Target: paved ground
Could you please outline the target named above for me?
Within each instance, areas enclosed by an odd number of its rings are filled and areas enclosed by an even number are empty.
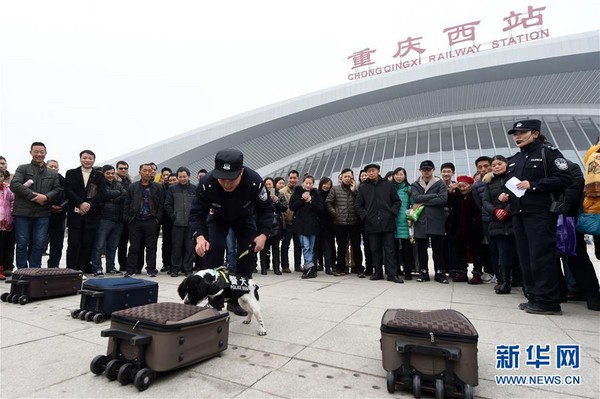
[[[587,310],[584,302],[563,303],[563,316],[538,316],[526,314],[516,308],[523,298],[516,290],[510,295],[494,295],[492,285],[469,286],[465,283],[444,285],[433,282],[419,283],[413,280],[403,284],[359,279],[355,276],[335,277],[320,273],[316,279],[301,280],[299,273],[277,276],[271,274],[254,276],[260,286],[261,302],[268,335],[263,337],[256,336],[256,324],[244,325],[241,317],[231,314],[229,347],[221,356],[178,371],[160,375],[147,391],[139,393],[133,385],[122,386],[116,381],[109,382],[104,376],[97,376],[88,371],[92,357],[106,352],[107,338],[100,337],[100,331],[110,326],[110,321],[99,324],[72,319],[69,312],[79,306],[79,296],[73,296],[34,302],[23,306],[0,302],[0,397],[5,398],[71,398],[120,397],[137,394],[141,397],[202,398],[369,398],[412,397],[410,390],[388,394],[379,344],[381,317],[387,308],[433,309],[449,308],[458,310],[467,316],[479,332],[479,385],[474,390],[476,398],[600,398],[600,313]],[[494,379],[498,375],[562,376],[574,376],[580,379],[580,385],[498,385]],[[520,349],[519,370],[497,370],[497,345],[518,345]],[[579,345],[580,369],[556,368],[557,345]],[[542,366],[539,370],[525,364],[528,359],[526,349],[530,345],[550,345],[551,366]],[[160,284],[159,301],[179,301],[176,290],[181,279],[162,274],[155,279]],[[0,292],[7,292],[9,284],[0,284]]]

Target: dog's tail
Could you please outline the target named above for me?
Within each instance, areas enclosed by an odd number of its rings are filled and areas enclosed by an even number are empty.
[[[254,291],[254,295],[257,301],[259,301],[259,292],[258,294],[259,287],[258,285],[254,286],[256,287]]]

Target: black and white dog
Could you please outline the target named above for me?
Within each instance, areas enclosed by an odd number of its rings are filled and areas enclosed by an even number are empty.
[[[209,305],[221,311],[226,301],[231,300],[236,300],[239,304],[248,314],[247,318],[242,323],[249,324],[254,314],[259,325],[258,335],[263,336],[267,334],[262,317],[260,308],[258,292],[258,287],[252,279],[248,279],[242,276],[231,274],[225,269],[210,269],[202,270],[193,275],[186,277],[178,287],[179,296],[183,299],[186,304],[196,305],[207,297]]]

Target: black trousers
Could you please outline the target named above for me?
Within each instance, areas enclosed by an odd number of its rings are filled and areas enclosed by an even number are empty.
[[[68,232],[67,263],[67,268],[76,270],[80,270],[85,273],[92,273],[91,257],[93,246],[95,239],[95,235],[97,224],[95,223],[91,226],[86,225],[83,221],[80,228],[69,227]]]
[[[337,245],[336,268],[338,272],[347,271],[346,258],[348,247],[348,241],[350,244],[352,251],[353,262],[357,271],[363,271],[363,256],[361,248],[361,236],[360,225],[334,225],[334,234]]]
[[[155,219],[142,220],[134,219],[129,225],[129,234],[130,246],[127,261],[127,274],[135,274],[139,269],[139,258],[143,256],[143,249],[145,246],[146,254],[146,264],[148,272],[156,270],[157,241],[158,237],[157,233],[159,226]]]
[[[314,263],[324,266],[326,270],[331,270],[335,267],[334,263],[335,253],[335,242],[333,233],[330,231],[322,232],[316,236],[314,251],[315,255]]]
[[[233,229],[236,239],[236,246],[239,252],[238,256],[247,250],[256,237],[257,233],[256,218],[252,214],[247,217],[233,221],[228,221],[211,219],[207,223],[210,247],[205,257],[207,268],[217,268],[222,265],[223,258],[223,254],[226,248],[226,238],[229,228]],[[257,255],[252,249],[248,254],[237,260],[236,269],[236,273],[248,278],[252,278],[252,273],[256,267],[257,259]]]
[[[369,245],[371,250],[371,256],[375,273],[382,273],[383,269],[382,264],[385,268],[385,272],[388,277],[396,276],[398,270],[395,253],[395,248],[394,232],[381,232],[379,233],[367,233],[367,237],[369,241]]]
[[[265,248],[260,252],[260,258],[261,268],[269,269],[269,258],[267,254],[270,250],[270,258],[272,266],[274,271],[279,270],[281,258],[280,257],[280,245],[281,236],[277,235],[278,236],[272,236],[268,238],[265,244]]]
[[[173,224],[172,220],[167,217],[166,216],[162,223],[162,244],[161,248],[162,256],[162,261],[163,267],[171,268],[172,264],[172,253],[173,243],[172,234]]]
[[[189,226],[172,226],[170,230],[171,232],[171,240],[172,244],[171,249],[171,272],[178,272],[182,271],[186,273],[191,273],[193,268],[194,256],[194,242],[191,237]],[[163,240],[165,239],[163,229]]]
[[[421,271],[428,271],[428,254],[427,252],[429,240],[431,240],[432,253],[434,264],[434,268],[436,272],[444,272],[447,270],[444,259],[444,236],[440,235],[430,235],[426,238],[415,238],[415,244],[417,247],[418,261],[419,267]]]
[[[127,270],[127,259],[129,240],[129,223],[123,223],[123,228],[119,243],[117,254],[119,267],[119,270],[123,272]]]
[[[49,257],[47,261],[47,266],[50,268],[55,268],[59,267],[59,264],[62,257],[62,253],[64,245],[66,215],[63,213],[57,213],[55,214],[51,214],[49,221],[48,233],[49,253]]]
[[[483,250],[480,238],[468,238],[465,240],[449,237],[453,240],[453,245],[457,262],[456,265],[456,270],[463,272],[467,272],[468,268],[467,255],[468,248],[470,248],[473,261],[473,272],[477,273],[481,275],[483,271]]]
[[[557,215],[549,212],[541,212],[539,213],[529,213],[513,215],[513,227],[518,255],[522,270],[522,276],[526,294],[530,300],[543,306],[555,306],[560,304],[560,295],[559,282],[562,277],[557,267],[556,234]]]
[[[0,266],[3,266],[4,270],[13,270],[10,268],[11,264],[10,258],[12,255],[14,259],[15,243],[15,236],[14,229],[11,231],[0,231]]]
[[[574,277],[578,288],[587,299],[600,297],[600,289],[598,279],[593,265],[589,257],[585,240],[583,234],[577,232],[576,237],[577,239],[576,256],[572,257],[563,257],[563,261],[568,265],[570,270]]]
[[[410,275],[415,268],[415,255],[414,257],[415,248],[414,244],[410,242],[410,239],[395,239],[395,249],[397,253],[398,274],[400,275],[400,265],[402,265],[404,276]]]
[[[292,233],[292,225],[287,225],[285,229],[282,237],[281,246],[281,265],[284,269],[290,267],[289,256],[289,251],[290,243],[293,239],[294,251],[293,249],[294,259],[294,263],[295,269],[301,269],[302,254],[302,250],[300,241],[298,235]]]

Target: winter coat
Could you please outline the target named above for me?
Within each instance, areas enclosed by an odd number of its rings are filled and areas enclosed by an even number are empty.
[[[186,185],[177,184],[169,187],[166,191],[165,200],[165,211],[172,223],[173,226],[183,227],[187,227],[189,222],[189,216],[192,203],[197,189],[196,185],[190,183]]]
[[[565,214],[568,216],[577,216],[582,204],[585,182],[584,176],[580,166],[572,161],[567,160],[568,167],[573,179],[573,181],[570,186],[565,189],[563,197],[556,197],[557,200],[560,200],[570,205],[569,211]]]
[[[446,231],[445,226],[446,216],[445,209],[448,203],[448,188],[442,180],[437,177],[433,177],[427,185],[424,184],[421,177],[411,185],[411,196],[415,204],[423,204],[424,208],[419,218],[414,226],[414,236],[417,238],[427,238],[428,235],[445,235]]]
[[[410,238],[408,222],[407,223],[406,210],[413,206],[413,201],[410,194],[411,190],[411,186],[404,181],[399,184],[395,184],[396,189],[399,199],[400,197],[401,205],[399,211],[396,217],[396,225],[395,238],[404,239],[408,239]]]
[[[65,175],[65,186],[64,190],[68,201],[67,226],[71,228],[80,228],[85,225],[88,229],[98,225],[104,200],[106,185],[105,177],[100,170],[92,168],[86,186],[84,182],[82,167],[68,170]],[[85,215],[79,214],[78,209],[84,201],[90,204],[90,209]]]
[[[127,192],[122,186],[121,182],[115,180],[111,183],[106,180],[106,188],[103,205],[101,213],[101,219],[109,220],[115,222],[122,222],[123,212],[123,207]]]
[[[321,237],[334,237],[334,227],[333,219],[328,211],[325,203],[319,216],[320,224],[320,231],[319,233]],[[319,190],[319,195],[322,201],[325,201],[326,198],[328,198],[330,192],[332,191],[333,187],[328,191]]]
[[[479,240],[483,239],[483,232],[481,215],[481,211],[477,206],[471,192],[463,194],[457,189],[448,193],[451,206],[450,214],[446,222],[446,229],[448,236],[461,241]]]
[[[583,159],[583,163],[585,168],[585,197],[583,203],[583,213],[600,213],[600,143],[597,143],[588,150]]]
[[[396,217],[400,209],[401,203],[393,183],[379,176],[377,180],[368,179],[359,186],[356,202],[356,212],[364,224],[364,229],[366,234],[387,232],[394,232],[396,227]]]
[[[143,206],[143,192],[144,190],[140,180],[129,186],[123,209],[123,219],[128,225],[137,218],[141,211]],[[162,220],[164,211],[164,196],[163,191],[160,185],[151,181],[150,182],[150,213],[159,225]]]
[[[493,218],[487,210],[483,207],[482,200],[486,184],[482,180],[478,180],[472,185],[472,189],[471,193],[474,198],[477,207],[481,210],[482,214],[482,222],[489,222],[491,218]]]
[[[289,205],[290,204],[290,200],[293,193],[294,189],[289,187],[288,185],[280,190],[280,193],[283,194],[287,204]],[[284,221],[286,226],[291,225],[293,222],[293,212],[289,206],[288,205],[288,209],[283,213]]]
[[[503,209],[510,213],[510,202],[501,202],[498,198],[500,194],[506,191],[504,186],[507,180],[506,173],[497,176],[490,172],[483,177],[482,180],[485,185],[484,193],[482,197],[482,207],[490,214],[489,229],[489,236],[513,235],[512,219],[510,216],[503,221],[499,221],[494,215],[495,209]]]
[[[10,190],[9,185],[5,182],[2,183],[2,190],[0,190],[0,231],[4,231],[9,232],[13,230],[14,224],[13,217],[14,195]]]
[[[283,216],[283,213],[287,211],[288,209],[287,203],[284,195],[275,189],[275,195],[279,198],[279,202],[273,201],[273,222],[269,236],[277,237],[282,236],[285,228],[285,224]]]
[[[301,197],[305,191],[300,185],[295,187],[290,199],[289,207],[293,212],[293,222],[291,227],[293,232],[300,235],[310,236],[315,235],[320,231],[319,216],[324,209],[322,200],[316,188],[310,190],[311,199],[308,203]]]
[[[334,225],[348,226],[361,224],[359,218],[356,212],[355,203],[356,201],[357,191],[352,191],[349,186],[341,184],[331,188],[325,200],[326,211],[331,215]]]
[[[45,162],[41,167],[32,162],[28,164],[19,165],[10,183],[10,189],[13,193],[15,197],[13,212],[13,216],[36,217],[45,217],[50,216],[52,203],[60,194],[62,190],[59,183],[58,173],[51,169],[47,168]],[[41,206],[31,200],[37,195],[33,192],[46,195],[48,199],[45,204]],[[33,184],[27,188],[24,184],[29,180],[33,180]]]

